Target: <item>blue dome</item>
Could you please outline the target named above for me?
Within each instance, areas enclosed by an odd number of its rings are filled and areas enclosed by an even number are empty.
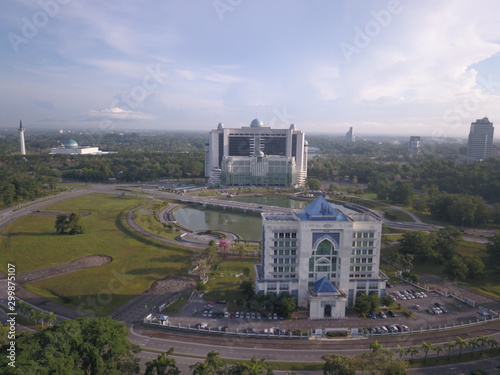
[[[256,118],[257,119],[252,120],[251,125],[250,123],[250,127],[263,127],[264,125],[262,121]]]
[[[64,147],[66,148],[73,149],[77,149],[79,147],[77,142],[75,140],[71,139],[64,143]]]

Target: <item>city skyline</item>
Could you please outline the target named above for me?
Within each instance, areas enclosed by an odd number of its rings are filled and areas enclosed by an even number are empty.
[[[2,129],[23,121],[32,129],[54,128],[99,131],[142,129],[208,131],[221,122],[231,127],[247,126],[245,119],[259,117],[266,126],[286,129],[293,123],[308,133],[344,133],[352,125],[358,134],[393,134],[467,138],[471,121],[487,116],[494,122],[500,117],[500,35],[495,18],[500,5],[492,1],[440,3],[431,2],[389,1],[334,3],[322,1],[313,4],[297,1],[278,1],[266,4],[240,1],[214,0],[194,5],[189,2],[167,3],[156,1],[145,4],[137,2],[113,3],[48,0],[33,2],[24,0],[7,3],[0,17],[0,29],[2,33],[0,64],[3,73],[3,86],[1,91]]]

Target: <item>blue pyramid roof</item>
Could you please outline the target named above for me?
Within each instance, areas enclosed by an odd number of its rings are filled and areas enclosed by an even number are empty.
[[[315,282],[314,284],[314,288],[317,293],[337,293],[338,291],[327,277],[323,277]]]
[[[321,195],[304,208],[305,214],[297,214],[301,220],[314,220],[337,221],[347,221],[345,215],[336,209],[327,201],[323,195]]]

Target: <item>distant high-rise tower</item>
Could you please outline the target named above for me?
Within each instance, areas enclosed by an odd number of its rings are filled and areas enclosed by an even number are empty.
[[[22,125],[22,121],[20,121],[20,126],[18,130],[19,130],[20,136],[20,151],[21,155],[26,155],[25,143],[24,134],[25,130]]]
[[[478,119],[473,124],[472,122],[468,139],[467,158],[475,160],[482,160],[486,159],[491,156],[492,150],[492,146],[494,131],[493,123],[491,123],[487,117],[482,119]]]
[[[346,145],[349,145],[355,142],[355,136],[353,134],[353,127],[350,127],[348,132],[346,134]]]
[[[411,136],[410,139],[408,149],[408,153],[411,155],[419,155],[421,152],[421,140],[420,136]]]

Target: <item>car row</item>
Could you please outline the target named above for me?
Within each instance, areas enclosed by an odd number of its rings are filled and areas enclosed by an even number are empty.
[[[205,308],[202,313],[202,317],[215,318],[227,318],[234,319],[232,318],[240,319],[263,320],[283,320],[283,316],[276,314],[278,313],[268,314],[262,314],[258,312],[242,312],[214,311],[210,308]]]
[[[391,317],[395,317],[398,315],[395,313],[391,310],[390,310],[386,312],[388,313],[387,314],[381,310],[378,315],[381,319],[386,319],[388,314]],[[372,312],[369,314],[370,318],[375,319],[377,318],[377,314],[376,314],[373,312]]]
[[[409,332],[410,330],[408,326],[404,325],[400,325],[392,324],[394,325],[377,326],[369,328],[370,333],[375,334],[383,334],[394,333]]]
[[[431,306],[427,309],[426,310],[427,313],[432,314],[430,315],[437,314],[448,313],[448,311],[441,302],[437,302],[433,305],[435,306]]]
[[[416,291],[412,289],[408,289],[406,290],[396,291],[392,293],[392,296],[396,298],[396,299],[409,300],[419,298],[423,298],[428,297],[426,293],[420,291]]]

